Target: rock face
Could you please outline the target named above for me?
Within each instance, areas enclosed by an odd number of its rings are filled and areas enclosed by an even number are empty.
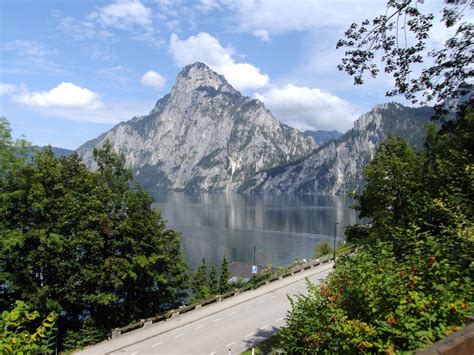
[[[390,103],[376,106],[372,111],[361,116],[355,123],[353,128],[338,139],[330,141],[317,148],[314,152],[304,159],[257,174],[242,192],[263,192],[308,193],[315,192],[331,194],[339,194],[360,191],[363,185],[362,170],[374,156],[377,146],[389,135],[399,136],[407,140],[416,147],[420,147],[424,140],[426,126],[435,112],[430,108],[410,108],[394,103]]]
[[[279,122],[265,107],[262,102],[243,96],[222,77],[202,63],[196,63],[187,66],[181,71],[171,92],[159,100],[149,115],[135,118],[129,121],[119,124],[104,134],[80,147],[78,151],[90,168],[94,168],[92,151],[94,147],[100,147],[106,138],[113,144],[115,149],[125,155],[127,164],[132,170],[135,180],[148,188],[159,188],[190,191],[197,190],[244,190],[250,178],[259,172],[290,162],[308,155],[317,147],[313,140],[294,129]]]
[[[312,130],[307,130],[303,133],[307,136],[312,137],[316,144],[320,145],[325,143],[331,140],[333,140],[337,139],[343,135],[343,133],[341,133],[335,130],[330,131],[324,130],[310,131]]]

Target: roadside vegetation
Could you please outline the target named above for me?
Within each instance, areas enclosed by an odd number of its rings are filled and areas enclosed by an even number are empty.
[[[374,158],[364,171],[365,187],[361,193],[354,196],[360,216],[370,219],[371,224],[350,226],[346,231],[347,238],[355,247],[353,251],[339,258],[334,271],[322,285],[308,284],[308,295],[292,297],[286,327],[280,333],[280,345],[286,353],[345,353],[396,353],[413,352],[464,327],[466,317],[473,314],[474,227],[474,110],[471,85],[467,84],[472,78],[472,39],[474,28],[473,23],[461,23],[463,8],[469,6],[466,1],[446,1],[441,24],[448,28],[459,25],[457,31],[444,47],[426,54],[425,50],[428,32],[433,25],[433,15],[420,13],[417,1],[408,0],[400,1],[388,0],[387,14],[351,26],[337,46],[348,48],[340,68],[355,77],[355,84],[363,84],[363,74],[375,76],[381,71],[374,58],[382,57],[382,70],[394,76],[396,87],[386,95],[402,94],[414,103],[434,100],[441,128],[429,127],[424,147],[419,152],[397,137],[389,137],[379,148]],[[423,65],[419,78],[412,74],[413,65]],[[406,41],[407,36],[415,42],[411,48]],[[405,33],[405,42],[399,42],[399,34]],[[432,58],[424,64],[424,56]]]

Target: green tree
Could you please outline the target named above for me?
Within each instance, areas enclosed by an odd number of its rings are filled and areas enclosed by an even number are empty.
[[[210,292],[212,295],[216,295],[219,294],[219,286],[217,278],[217,271],[215,266],[213,265],[211,268],[209,276],[209,288]]]
[[[88,171],[77,155],[59,159],[54,157],[50,149],[37,152],[29,163],[12,170],[1,179],[0,190],[0,284],[3,290],[0,296],[0,308],[6,309],[17,299],[26,300],[43,315],[55,310],[58,314],[59,342],[73,345],[74,334],[86,330],[103,338],[111,328],[125,325],[136,320],[149,317],[181,304],[186,296],[186,266],[182,254],[179,234],[166,228],[159,212],[151,207],[153,199],[139,187],[129,188],[131,174],[124,166],[124,159],[112,152],[111,144],[106,143],[103,148],[95,151],[98,169],[96,173]]]
[[[231,286],[228,281],[230,278],[229,266],[226,258],[224,255],[223,260],[221,266],[221,271],[219,279],[219,289],[221,294],[223,294],[227,292],[231,289]]]
[[[195,300],[201,300],[210,297],[210,289],[208,285],[207,278],[207,269],[206,262],[205,258],[203,258],[195,274],[193,279],[192,288]]]
[[[418,204],[424,201],[420,195],[422,180],[422,172],[419,168],[422,161],[416,151],[400,138],[396,137],[389,137],[386,141],[382,142],[374,158],[364,170],[365,187],[360,195],[353,195],[359,203],[357,207],[360,217],[366,217],[383,226],[390,225],[396,225],[402,227],[407,227],[413,217]]]
[[[387,96],[403,95],[412,102],[426,103],[433,100],[439,105],[445,104],[446,100],[454,99],[470,91],[468,83],[474,75],[472,67],[472,39],[474,35],[474,25],[469,22],[463,22],[463,13],[467,6],[474,7],[470,0],[445,0],[445,6],[442,12],[441,30],[448,31],[454,29],[454,35],[445,42],[444,46],[428,50],[429,33],[436,21],[435,15],[424,11],[421,0],[388,0],[385,13],[359,24],[353,23],[345,33],[345,38],[339,40],[336,47],[348,49],[338,68],[353,76],[355,85],[363,84],[365,73],[375,78],[381,70],[392,75],[395,83],[394,89],[387,92]],[[376,58],[381,58],[381,65],[378,64]],[[450,103],[457,103],[456,99]]]
[[[43,320],[39,320],[40,316],[39,312],[35,311],[31,312],[28,306],[22,301],[16,301],[15,306],[12,311],[3,311],[0,320],[0,353],[5,354],[25,354],[52,353],[54,349],[54,327],[57,317],[56,313],[52,312]]]
[[[11,128],[9,123],[4,117],[0,117],[0,179],[7,175],[11,170],[20,165],[26,164],[28,157],[32,150],[31,145],[24,139],[18,139],[14,140],[11,135]]]
[[[333,250],[329,244],[328,241],[323,241],[322,243],[318,244],[315,248],[314,257],[318,258],[325,255],[329,255],[332,254]]]
[[[283,346],[288,353],[309,353],[412,352],[455,331],[464,325],[464,319],[474,308],[472,274],[474,270],[474,220],[473,216],[474,194],[473,174],[474,164],[474,109],[471,102],[462,109],[456,119],[445,122],[439,131],[430,130],[423,153],[417,153],[400,141],[392,139],[379,149],[373,163],[366,168],[366,187],[358,197],[360,211],[373,220],[370,225],[349,228],[351,240],[358,243],[358,251],[340,259],[335,270],[321,286],[309,285],[309,295],[294,297],[288,319],[288,327],[282,331]]]

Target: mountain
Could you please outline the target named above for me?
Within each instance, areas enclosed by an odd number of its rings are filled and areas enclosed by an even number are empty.
[[[313,138],[316,144],[320,145],[325,143],[328,141],[337,139],[343,135],[344,134],[335,130],[330,131],[322,130],[310,131],[312,130],[306,130],[303,134],[307,136]]]
[[[65,157],[70,156],[75,151],[67,149],[56,147],[51,146],[52,151],[55,156],[60,157],[64,156]],[[33,145],[33,150],[40,150],[45,148],[48,146],[39,146],[35,145],[34,147]]]
[[[219,75],[202,63],[194,63],[182,69],[170,93],[161,98],[148,115],[134,118],[129,121],[121,123],[97,138],[84,144],[77,150],[89,167],[94,168],[92,153],[94,147],[101,146],[106,139],[110,140],[115,149],[125,155],[128,166],[132,169],[134,180],[149,188],[158,188],[193,191],[198,190],[233,190],[244,189],[250,178],[257,173],[304,157],[317,147],[312,139],[305,136],[300,132],[278,121],[260,101],[243,96],[229,84],[223,76]]]
[[[297,161],[259,173],[247,185],[241,192],[269,192],[290,193],[294,192],[305,193],[317,192],[332,194],[339,194],[360,191],[363,185],[362,170],[373,157],[377,147],[388,135],[399,136],[418,148],[422,146],[426,133],[425,129],[434,113],[433,109],[428,107],[414,108],[409,108],[397,103],[387,103],[389,104],[378,105],[371,111],[361,116],[354,124],[353,128],[336,140],[329,141],[316,149],[313,153],[306,157]]]

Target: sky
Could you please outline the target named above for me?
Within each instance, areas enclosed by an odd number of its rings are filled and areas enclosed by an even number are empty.
[[[300,130],[348,130],[359,115],[370,110],[374,105],[390,101],[406,102],[401,98],[386,98],[384,92],[392,88],[392,79],[384,74],[360,87],[353,86],[353,79],[336,68],[344,53],[336,48],[336,44],[350,24],[384,13],[386,1],[380,0],[173,0],[0,0],[0,116],[6,117],[12,126],[14,137],[23,136],[34,144],[75,149],[121,122],[150,112],[158,99],[170,92],[180,68],[196,61],[203,62],[222,75],[243,94],[261,100],[279,120]],[[445,42],[448,33],[434,28],[429,44],[435,47]],[[428,2],[427,9],[438,12],[442,1]]]

